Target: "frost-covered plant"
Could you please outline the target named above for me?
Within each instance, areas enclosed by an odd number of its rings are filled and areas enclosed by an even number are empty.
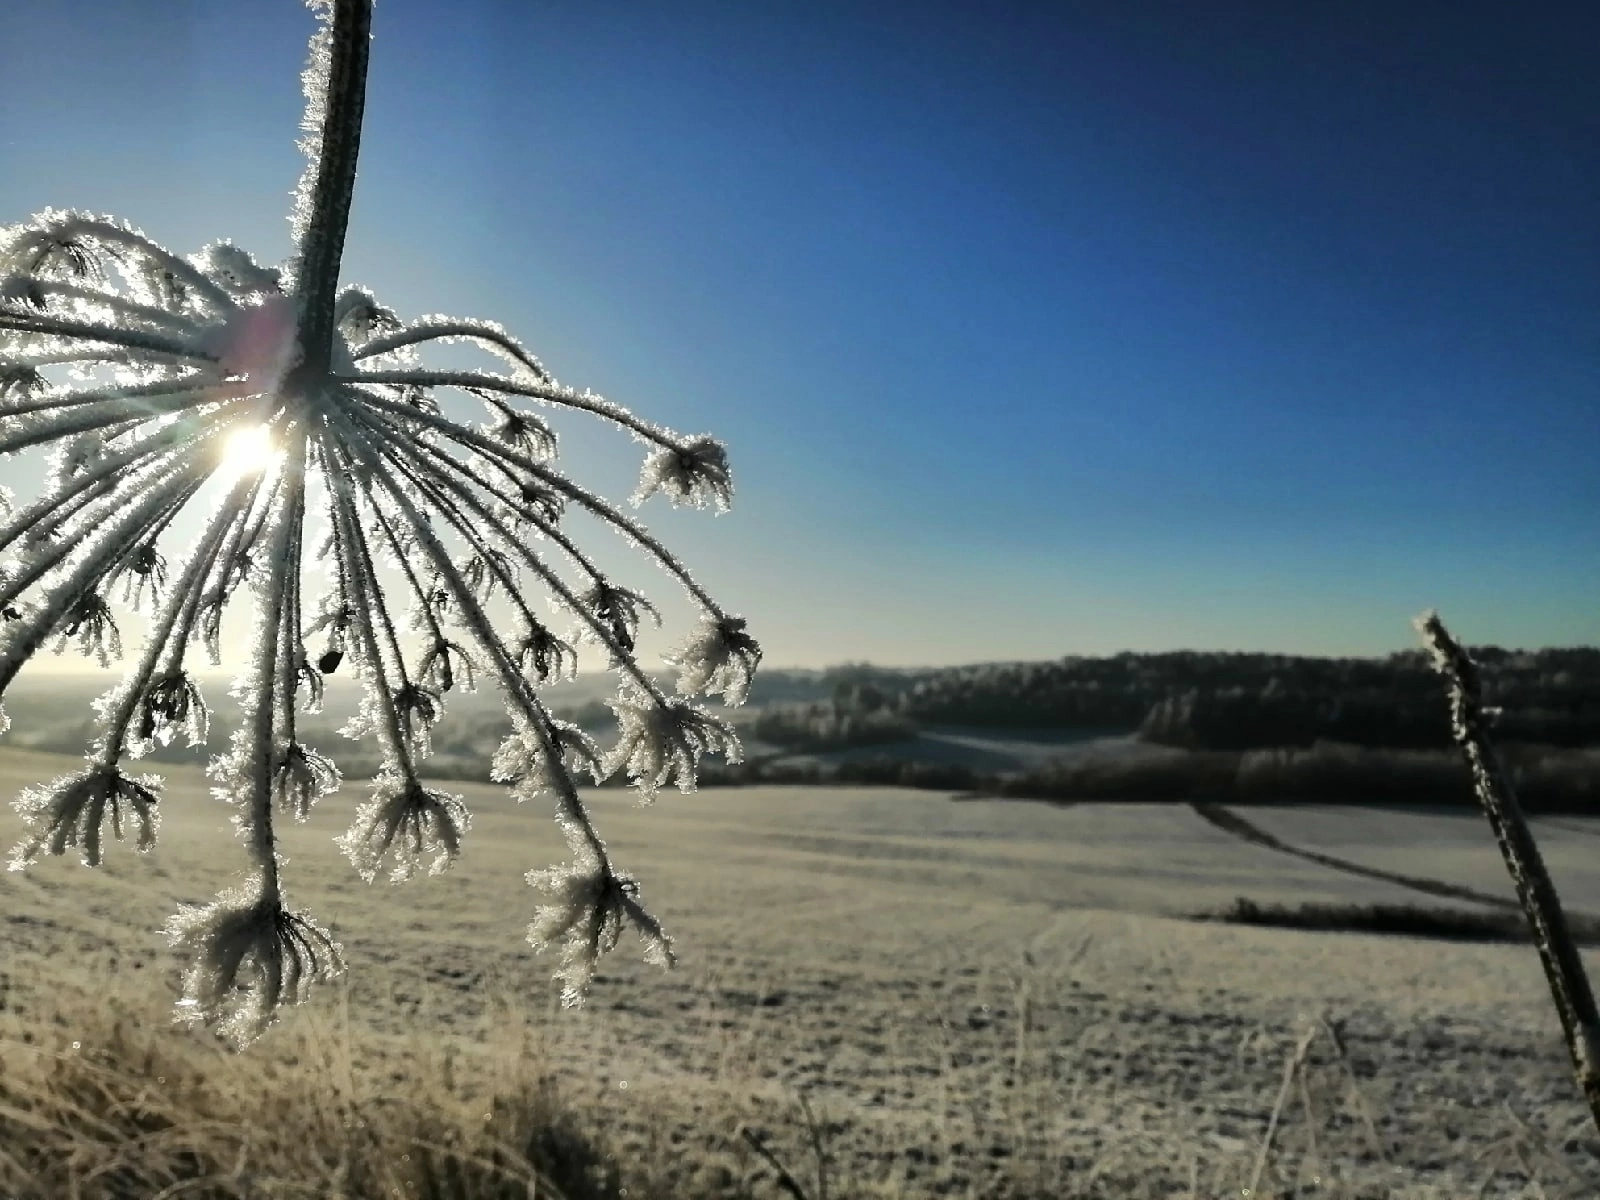
[[[1428,649],[1435,670],[1445,679],[1453,739],[1462,751],[1473,779],[1474,795],[1490,823],[1520,905],[1528,921],[1567,1042],[1576,1079],[1596,1127],[1600,1131],[1600,1014],[1577,942],[1509,776],[1487,733],[1498,710],[1484,706],[1478,665],[1448,631],[1436,612],[1429,610],[1412,622]]]
[[[98,735],[80,772],[24,793],[16,804],[30,831],[11,853],[13,870],[78,846],[86,865],[99,865],[103,827],[135,822],[141,851],[155,843],[160,780],[129,774],[128,763],[179,733],[203,743],[208,709],[190,668],[198,650],[219,664],[222,615],[245,593],[252,597],[253,642],[233,694],[244,710],[241,729],[208,770],[248,849],[247,882],[173,918],[167,936],[190,957],[179,1017],[216,1027],[242,1046],[342,965],[338,944],[284,898],[274,816],[301,818],[341,781],[332,760],[300,741],[296,713],[317,710],[326,674],[352,670],[364,688],[363,708],[346,732],[379,741],[384,764],[341,847],[367,880],[449,868],[469,827],[462,798],[426,787],[420,774],[447,695],[481,678],[500,689],[514,727],[492,763],[518,800],[552,800],[573,861],[525,877],[548,897],[527,931],[537,949],[560,941],[565,1001],[581,1001],[600,955],[633,923],[652,961],[671,962],[670,942],[608,853],[575,786],[578,767],[600,780],[625,767],[646,799],[669,780],[690,791],[702,753],[739,754],[731,728],[684,696],[719,694],[741,702],[761,651],[641,524],[555,469],[555,432],[528,404],[582,411],[619,426],[649,448],[634,505],[663,490],[673,502],[726,509],[732,492],[724,447],[707,436],[677,436],[592,393],[563,386],[498,324],[433,315],[404,323],[363,288],[338,283],[363,113],[371,0],[310,0],[319,17],[306,72],[305,169],[291,216],[294,252],[283,267],[266,267],[226,241],[180,258],[116,219],[51,209],[0,233],[0,455],[50,450],[43,491],[32,503],[0,499],[0,696],[42,648],[74,646],[105,664],[121,653],[117,604],[142,610],[148,633],[125,679],[97,703]],[[634,640],[650,601],[612,581],[560,526],[568,508],[587,511],[675,577],[701,612],[701,624],[672,656],[681,696],[670,696],[639,666]],[[619,675],[619,743],[609,755],[545,708],[541,688],[575,670],[577,639],[600,646]],[[426,343],[470,342],[499,359],[497,370],[429,370],[419,356]],[[488,409],[482,426],[450,419],[434,397],[450,388]],[[539,618],[527,596],[540,591],[574,622],[564,637]],[[303,590],[309,567],[323,567],[327,587],[312,599]],[[569,587],[539,545],[560,556],[582,582]]]

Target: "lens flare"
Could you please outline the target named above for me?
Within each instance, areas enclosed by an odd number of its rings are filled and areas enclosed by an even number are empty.
[[[273,444],[270,427],[258,424],[243,427],[228,435],[223,448],[221,471],[224,476],[233,479],[265,471],[281,456],[282,451]]]

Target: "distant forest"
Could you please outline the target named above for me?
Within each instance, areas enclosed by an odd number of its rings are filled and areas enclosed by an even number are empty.
[[[1377,659],[1334,659],[1239,653],[1136,654],[905,672],[855,664],[806,677],[826,698],[765,704],[745,726],[753,737],[796,754],[877,744],[873,756],[829,763],[771,756],[737,767],[711,766],[703,783],[885,784],[1061,801],[1384,803],[1466,806],[1472,802],[1470,778],[1451,740],[1443,686],[1421,650]],[[1552,649],[1530,652],[1476,647],[1487,703],[1499,709],[1494,738],[1529,811],[1600,815],[1600,648]],[[992,776],[958,763],[917,761],[915,737],[920,727],[940,727],[1136,735],[1138,740],[1186,751],[1169,757],[1060,760],[1024,772]],[[799,680],[779,681],[794,697]]]
[[[805,682],[828,693],[825,699],[769,704],[754,726],[758,736],[780,745],[807,740],[805,731],[852,722],[864,741],[890,741],[909,724],[1021,729],[1123,732],[1138,730],[1142,740],[1189,749],[1240,750],[1311,746],[1322,740],[1386,749],[1442,749],[1451,744],[1442,684],[1419,649],[1379,658],[1317,658],[1281,655],[1187,651],[909,671],[854,664],[804,676]],[[1600,745],[1600,647],[1510,651],[1488,645],[1471,650],[1481,667],[1486,703],[1502,710],[1494,729],[1499,739],[1568,748]],[[767,681],[773,692],[799,692],[793,678]]]

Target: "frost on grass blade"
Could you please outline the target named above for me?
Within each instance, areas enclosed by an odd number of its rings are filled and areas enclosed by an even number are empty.
[[[250,880],[204,907],[184,909],[168,932],[190,959],[180,1013],[244,1045],[341,965],[337,945],[286,900],[276,822],[304,819],[342,780],[334,760],[306,744],[303,715],[320,711],[328,675],[355,683],[362,697],[344,732],[376,743],[381,767],[340,846],[368,882],[443,871],[456,860],[471,820],[464,801],[425,782],[435,733],[459,693],[490,684],[503,696],[511,729],[489,766],[517,799],[551,805],[573,851],[571,865],[528,876],[551,893],[530,931],[535,944],[563,943],[563,998],[579,1001],[625,921],[639,929],[651,961],[671,962],[670,942],[609,855],[576,786],[625,768],[646,798],[668,782],[690,791],[701,755],[740,753],[732,728],[683,697],[704,693],[742,701],[761,649],[642,525],[562,473],[555,418],[600,419],[647,447],[636,503],[661,490],[672,502],[725,509],[733,492],[725,448],[709,436],[684,437],[592,392],[559,383],[532,352],[494,321],[429,314],[408,323],[365,289],[339,279],[355,179],[370,38],[371,0],[310,0],[317,19],[305,73],[304,170],[294,197],[290,259],[272,266],[225,239],[181,257],[117,218],[54,208],[0,231],[0,456],[40,453],[47,469],[36,495],[19,499],[0,489],[0,699],[25,665],[54,647],[109,667],[123,658],[123,630],[142,634],[120,682],[96,702],[87,766],[16,801],[29,833],[12,852],[13,869],[72,848],[98,866],[106,829],[148,850],[158,829],[158,780],[128,775],[128,763],[176,740],[206,744],[211,714],[199,662],[223,663],[226,630],[244,616],[247,660],[228,693],[237,706],[235,734],[207,768],[215,796],[230,807]],[[652,598],[622,586],[567,532],[575,510],[663,569],[691,600],[699,625],[669,658],[681,696],[669,696],[638,660],[639,627],[661,616]],[[548,710],[546,689],[577,674],[579,642],[596,645],[618,677],[617,742],[609,751]],[[427,359],[450,343],[482,353],[491,369],[432,369]],[[541,599],[576,622],[568,638],[557,636],[535,612]],[[449,416],[467,396],[474,420]]]

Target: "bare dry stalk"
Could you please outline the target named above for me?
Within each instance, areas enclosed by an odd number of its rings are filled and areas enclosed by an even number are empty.
[[[1012,1080],[1014,1085],[1020,1086],[1027,1061],[1032,1019],[1032,980],[1029,973],[1035,965],[1031,955],[1024,951],[1024,971],[1008,975],[1013,995],[1013,1010],[1016,1015],[1015,1026],[1015,1037],[1012,1060]]]
[[[738,1131],[743,1139],[774,1171],[776,1175],[775,1183],[783,1191],[796,1200],[808,1200],[805,1190],[783,1163],[767,1145],[763,1137],[746,1126],[741,1125]]]
[[[1306,1116],[1306,1134],[1308,1145],[1308,1156],[1311,1160],[1313,1178],[1320,1178],[1324,1173],[1316,1135],[1317,1119],[1312,1097],[1308,1073],[1303,1067],[1298,1078],[1302,1102]],[[1317,1031],[1314,1026],[1310,1035],[1315,1036]]]
[[[1576,1079],[1600,1131],[1600,1015],[1577,946],[1568,927],[1558,895],[1505,770],[1488,739],[1477,667],[1463,647],[1453,639],[1435,612],[1428,611],[1413,622],[1433,656],[1435,668],[1448,681],[1452,731],[1472,773],[1475,794],[1488,819],[1502,853],[1519,902],[1529,922],[1570,1051]]]
[[[1345,1022],[1322,1017],[1320,1023],[1339,1060],[1344,1067],[1350,1083],[1350,1096],[1353,1100],[1367,1132],[1372,1152],[1379,1161],[1389,1163],[1389,1156],[1383,1140],[1379,1135],[1371,1107],[1362,1089],[1360,1078],[1352,1061],[1342,1033]]]
[[[816,1159],[817,1200],[828,1200],[828,1178],[827,1173],[828,1161],[825,1142],[825,1132],[822,1124],[815,1115],[805,1095],[801,1093],[798,1097],[798,1103],[803,1115],[812,1149]]]
[[[1296,1077],[1305,1062],[1310,1046],[1318,1031],[1317,1025],[1310,1025],[1286,1059],[1282,1082],[1269,1118],[1268,1126],[1256,1160],[1249,1185],[1245,1190],[1245,1195],[1259,1196],[1259,1184],[1267,1163],[1282,1113]]]

